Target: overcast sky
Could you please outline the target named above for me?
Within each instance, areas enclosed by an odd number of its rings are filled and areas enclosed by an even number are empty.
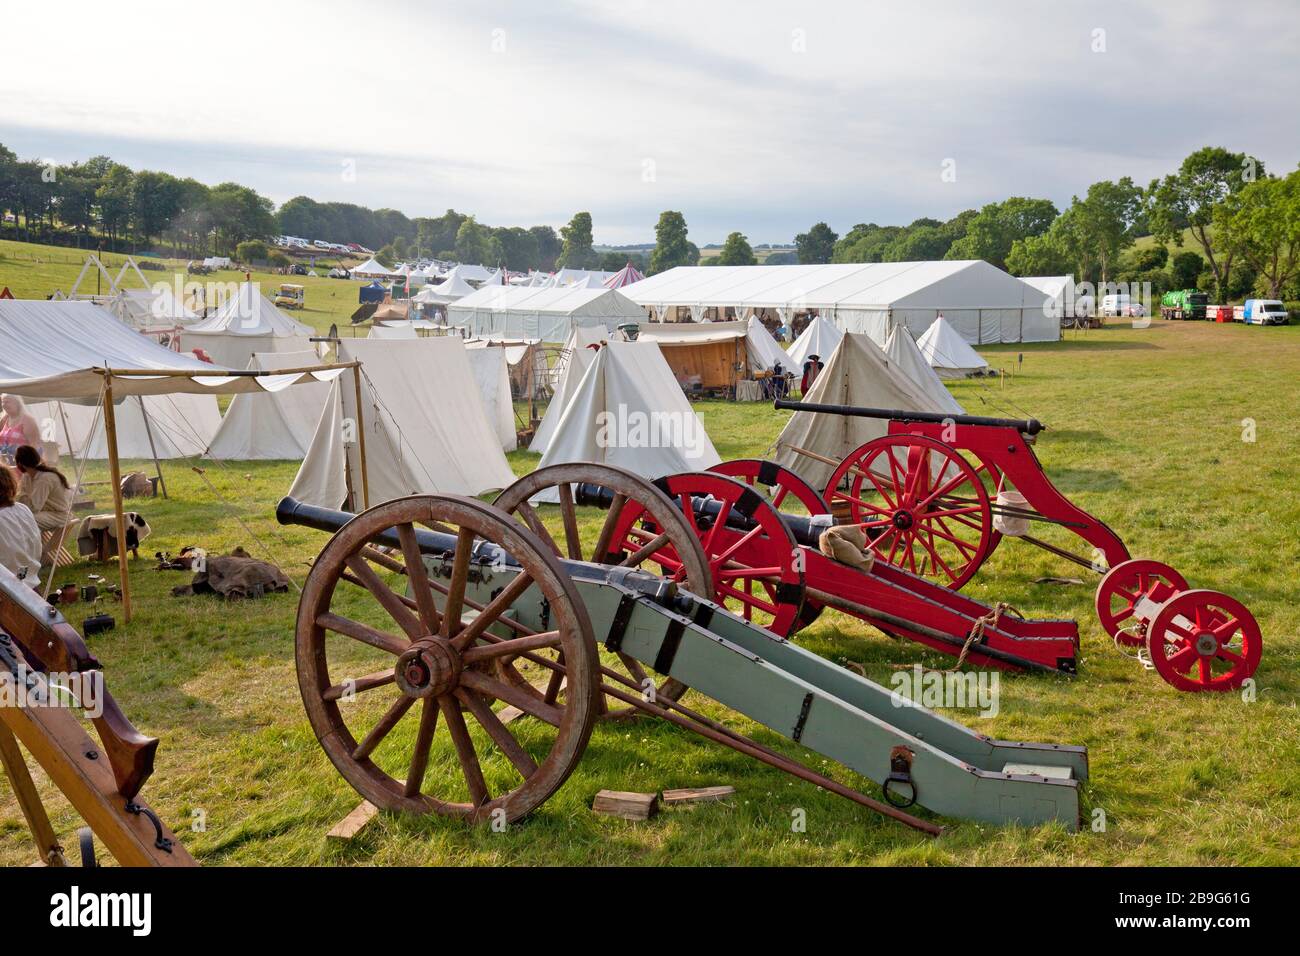
[[[1300,162],[1300,3],[1191,0],[1104,2],[724,2],[664,0],[533,2],[145,2],[126,4],[44,1],[6,4],[0,96],[0,140],[23,156],[68,161],[104,152],[131,166],[250,185],[279,203],[298,194],[427,216],[454,207],[492,225],[562,224],[578,209],[592,212],[597,243],[649,241],[660,210],[680,209],[701,246],[739,228],[754,242],[784,242],[822,218],[842,233],[858,221],[905,224],[923,215],[939,218],[1010,195],[1045,196],[1062,207],[1094,181],[1129,175],[1143,185],[1204,144],[1218,144],[1256,154],[1275,172]]]

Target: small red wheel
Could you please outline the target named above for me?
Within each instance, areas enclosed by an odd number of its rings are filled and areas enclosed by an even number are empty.
[[[860,523],[872,541],[872,548],[883,561],[956,590],[972,576],[996,544],[989,493],[977,470],[953,447],[925,436],[900,434],[880,437],[856,449],[841,463],[828,482],[824,496],[827,503],[847,502],[854,522]]]
[[[1238,688],[1256,669],[1262,656],[1262,637],[1257,623],[1250,611],[1236,599],[1216,591],[1197,589],[1180,592],[1164,603],[1148,628],[1147,647],[1153,665],[1162,678],[1181,691],[1226,691]]]
[[[1126,629],[1125,622],[1133,617],[1139,599],[1157,582],[1176,593],[1190,589],[1188,583],[1175,569],[1161,562],[1149,559],[1132,559],[1118,564],[1106,573],[1099,584],[1095,597],[1095,608],[1102,627],[1110,637],[1127,646],[1141,646],[1145,641],[1145,634],[1133,629]],[[1161,603],[1172,595],[1158,591],[1154,602]]]
[[[796,560],[798,545],[778,513],[763,495],[736,479],[708,472],[674,474],[659,479],[654,483],[678,504],[696,533],[708,561],[713,583],[713,599],[738,615],[783,637],[800,627],[800,616],[804,603],[804,577],[801,561]],[[658,540],[660,533],[657,524],[628,503],[611,537],[620,549],[633,554]],[[671,546],[661,546],[647,559],[662,566],[664,575],[677,581],[684,572]]]
[[[707,470],[711,472],[732,477],[764,492],[770,504],[779,511],[787,511],[809,515],[828,514],[830,509],[821,495],[799,475],[773,462],[761,459],[739,459],[720,463]]]

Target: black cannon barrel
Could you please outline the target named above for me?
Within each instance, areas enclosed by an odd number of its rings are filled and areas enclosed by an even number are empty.
[[[1013,419],[959,414],[959,415],[829,404],[813,403],[777,399],[774,403],[774,408],[846,416],[935,423],[955,422],[955,424],[1014,428],[1027,435],[1036,435],[1048,427],[1036,419]]]

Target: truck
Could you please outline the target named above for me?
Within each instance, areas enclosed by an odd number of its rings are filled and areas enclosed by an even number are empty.
[[[1208,294],[1194,289],[1185,289],[1165,293],[1161,299],[1160,311],[1162,318],[1169,320],[1176,319],[1186,319],[1205,320]]]
[[[278,307],[294,309],[303,309],[305,300],[305,288],[300,285],[284,283],[280,286],[273,300],[274,304]]]
[[[1289,315],[1284,305],[1280,300],[1272,299],[1246,299],[1242,309],[1242,321],[1247,324],[1268,325],[1284,325],[1289,323]]]

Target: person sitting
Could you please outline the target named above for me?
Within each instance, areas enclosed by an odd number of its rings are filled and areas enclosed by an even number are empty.
[[[17,395],[5,394],[0,396],[0,459],[11,462],[17,447],[24,445],[39,445],[41,441],[40,429],[35,417],[27,411],[21,399]]]
[[[40,586],[41,548],[41,534],[31,510],[25,505],[17,501],[18,482],[13,473],[8,467],[0,465],[0,565],[13,573],[34,590]]]
[[[66,477],[57,469],[45,464],[39,451],[34,446],[22,445],[15,452],[15,464],[19,473],[19,488],[17,499],[31,510],[41,531],[63,530],[71,520],[73,493]]]

